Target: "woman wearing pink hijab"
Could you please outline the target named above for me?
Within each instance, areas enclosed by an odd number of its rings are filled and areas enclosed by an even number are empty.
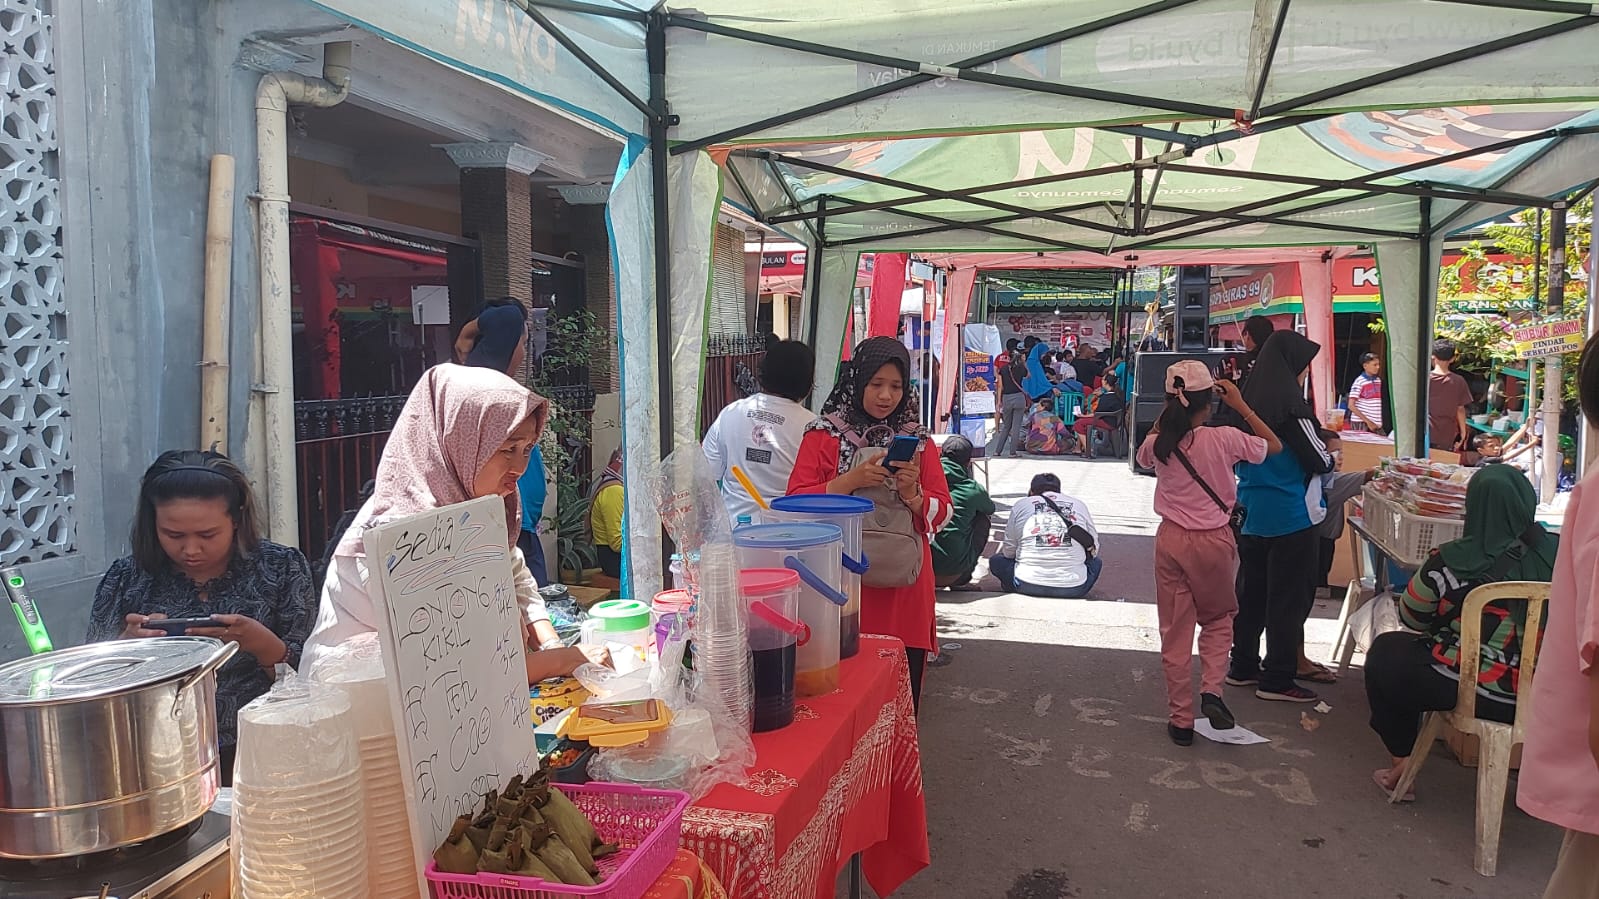
[[[587,660],[602,661],[604,651],[562,647],[517,543],[521,519],[517,483],[548,419],[549,403],[498,371],[443,363],[428,370],[411,393],[394,426],[379,463],[373,492],[337,545],[325,581],[317,620],[303,653],[301,670],[309,671],[324,650],[377,627],[378,616],[368,590],[368,569],[363,536],[368,527],[476,498],[497,495],[503,498],[515,588],[529,637],[527,671],[530,682],[566,673]]]

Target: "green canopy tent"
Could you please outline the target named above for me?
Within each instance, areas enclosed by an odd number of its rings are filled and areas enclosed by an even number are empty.
[[[636,469],[695,437],[713,218],[724,201],[809,243],[805,328],[819,353],[819,395],[831,384],[859,251],[1077,251],[1116,269],[1140,251],[1370,245],[1382,270],[1397,424],[1404,447],[1423,446],[1425,345],[1430,336],[1441,237],[1469,225],[1592,186],[1599,152],[1599,18],[1590,4],[1552,0],[1014,0],[982,3],[941,0],[715,0],[654,4],[607,0],[474,0],[443,9],[420,0],[322,0],[320,6],[614,133],[628,145],[608,209],[615,243],[627,458]],[[642,540],[629,556],[634,576],[659,583],[660,560]],[[658,518],[641,492],[629,498],[630,530],[647,533]],[[951,304],[965,304],[975,270],[957,269],[949,279]]]

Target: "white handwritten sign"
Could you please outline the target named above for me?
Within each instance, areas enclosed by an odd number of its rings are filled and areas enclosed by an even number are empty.
[[[379,526],[365,535],[372,567],[368,585],[381,618],[378,629],[389,674],[388,682],[398,734],[419,875],[434,848],[443,841],[457,816],[472,813],[483,794],[518,773],[530,772],[537,765],[524,657],[524,632],[512,582],[503,501],[488,496]]]

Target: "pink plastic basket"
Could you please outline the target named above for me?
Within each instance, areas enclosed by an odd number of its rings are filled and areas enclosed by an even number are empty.
[[[571,897],[614,899],[640,899],[672,862],[680,843],[682,819],[691,797],[683,791],[647,789],[630,785],[593,782],[581,785],[560,784],[559,788],[587,815],[604,841],[619,843],[621,852],[598,861],[604,880],[593,888],[551,883],[543,880],[495,874],[458,875],[439,872],[430,861],[425,872],[433,899],[567,899]]]

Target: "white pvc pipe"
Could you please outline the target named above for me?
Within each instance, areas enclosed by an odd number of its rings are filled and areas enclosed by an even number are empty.
[[[235,161],[233,156],[218,154],[212,157],[205,241],[201,376],[200,448],[226,454],[228,435],[228,385],[230,366],[229,343],[231,261],[234,237],[233,218],[235,183]]]
[[[259,81],[256,97],[258,176],[257,200],[261,334],[261,378],[253,389],[263,409],[265,486],[268,539],[289,546],[298,546],[293,396],[287,133],[287,114],[291,104],[319,107],[336,106],[349,95],[351,42],[332,42],[324,45],[323,79],[316,79],[289,72],[270,72]]]

